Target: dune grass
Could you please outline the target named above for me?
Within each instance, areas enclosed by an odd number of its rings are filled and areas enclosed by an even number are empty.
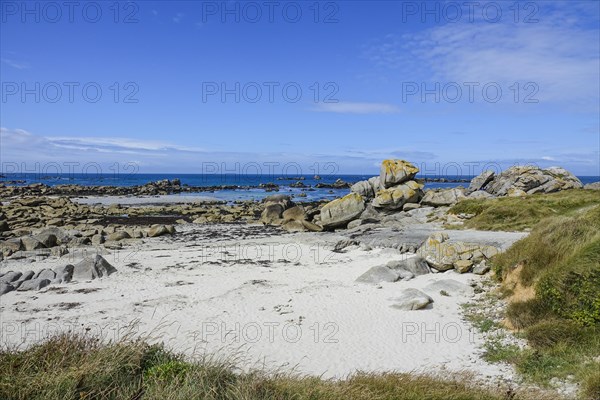
[[[506,313],[510,324],[524,335],[532,348],[521,351],[491,344],[491,354],[498,361],[511,361],[524,376],[538,383],[547,384],[553,377],[564,378],[572,376],[582,384],[581,398],[600,400],[600,195],[598,191],[570,190],[552,194],[543,194],[518,198],[508,198],[481,200],[468,200],[457,204],[451,211],[476,214],[465,226],[485,230],[522,230],[530,227],[532,233],[492,260],[497,277],[505,282],[503,290],[510,302]]]
[[[231,362],[207,358],[192,362],[157,345],[151,345],[139,340],[108,344],[86,337],[62,334],[23,351],[4,350],[0,352],[0,398],[6,400],[61,399],[138,399],[183,400],[198,399],[221,400],[229,399],[252,400],[256,399],[291,400],[333,399],[396,400],[537,400],[556,398],[546,394],[477,388],[468,384],[468,379],[456,373],[443,379],[418,375],[387,373],[377,374],[358,373],[344,380],[330,380],[286,374],[268,375],[262,372],[240,372]]]
[[[600,191],[579,189],[572,189],[549,194],[536,194],[527,196],[523,198],[517,197],[504,197],[493,199],[469,199],[461,201],[452,207],[449,212],[453,214],[474,214],[474,217],[466,221],[464,227],[483,230],[522,231],[531,229],[543,219],[548,217],[565,216],[570,216],[588,207],[600,204]]]

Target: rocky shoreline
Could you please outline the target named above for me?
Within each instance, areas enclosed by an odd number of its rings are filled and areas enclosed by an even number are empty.
[[[486,370],[484,380],[492,376],[511,386],[519,383],[510,367],[485,364],[476,353],[483,340],[443,344],[436,355],[420,362],[419,354],[432,350],[432,344],[416,342],[409,347],[388,345],[394,341],[387,329],[377,330],[375,348],[381,343],[386,353],[392,347],[395,355],[381,364],[381,358],[360,353],[369,331],[357,336],[354,331],[373,324],[373,312],[383,321],[396,321],[399,314],[427,310],[409,317],[434,326],[442,320],[467,331],[471,327],[461,319],[461,303],[476,300],[484,278],[490,271],[489,259],[508,248],[528,233],[446,229],[451,225],[460,226],[473,215],[448,213],[452,204],[471,199],[525,196],[584,188],[577,178],[563,169],[512,168],[499,174],[485,172],[471,181],[468,188],[428,190],[415,178],[419,169],[405,160],[387,160],[382,163],[380,175],[351,185],[348,194],[332,201],[305,202],[284,194],[272,194],[263,200],[227,202],[210,200],[168,203],[170,188],[183,187],[175,181],[144,185],[144,195],[124,194],[119,188],[101,189],[99,197],[81,198],[82,193],[69,185],[67,192],[4,196],[0,211],[0,292],[3,312],[8,312],[15,322],[49,320],[80,324],[97,322],[93,314],[80,314],[82,307],[125,324],[129,318],[141,318],[146,330],[153,330],[156,310],[161,318],[179,317],[189,331],[197,328],[193,321],[247,321],[278,321],[299,326],[333,320],[343,331],[344,343],[353,345],[332,347],[306,342],[289,358],[289,342],[257,349],[257,355],[272,354],[280,361],[301,363],[310,352],[314,361],[325,352],[331,361],[342,352],[356,367],[397,368],[398,359],[413,369],[457,359],[452,369]],[[74,312],[53,308],[58,297],[68,292]],[[178,333],[169,336],[181,346],[192,345]],[[321,374],[321,362],[305,366],[310,373]],[[346,366],[332,366],[335,375],[349,373]],[[331,302],[333,296],[346,302]],[[141,202],[124,202],[133,197]]]
[[[448,241],[447,234],[437,233],[428,224],[432,222],[460,225],[471,215],[454,215],[446,213],[450,206],[464,199],[530,195],[584,187],[577,178],[564,169],[556,168],[544,170],[532,167],[515,167],[498,174],[486,171],[472,180],[468,188],[460,188],[423,191],[423,183],[414,179],[419,169],[405,160],[386,160],[382,163],[380,175],[351,185],[349,194],[332,201],[303,202],[283,194],[270,195],[262,201],[237,201],[231,204],[221,201],[175,204],[80,204],[74,196],[101,194],[104,198],[117,195],[138,196],[156,196],[198,189],[181,185],[179,180],[167,180],[134,187],[82,187],[74,185],[47,186],[38,184],[21,187],[2,187],[0,193],[4,199],[0,212],[0,260],[28,259],[33,261],[54,256],[59,257],[86,246],[100,246],[107,249],[119,249],[141,239],[175,234],[185,224],[214,224],[233,223],[260,224],[281,229],[281,233],[336,231],[348,237],[335,246],[336,252],[354,244],[372,247],[391,247],[403,253],[416,253],[424,259],[430,269],[441,272],[453,269],[461,273],[469,272],[484,273],[488,271],[486,260],[501,251],[502,247],[463,240]],[[343,188],[350,185],[339,180],[333,184]],[[397,231],[405,231],[408,226],[411,233],[398,236]]]

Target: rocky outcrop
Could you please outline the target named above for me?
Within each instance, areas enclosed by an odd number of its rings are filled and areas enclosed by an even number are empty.
[[[493,179],[495,175],[494,171],[484,171],[479,175],[471,180],[468,190],[469,193],[481,190]]]
[[[156,237],[176,233],[174,226],[170,225],[166,225],[156,224],[149,228],[146,233],[148,237]],[[119,235],[114,238],[121,238],[121,239],[112,239],[115,240],[120,240],[125,237],[129,237],[129,235],[127,234],[123,236]]]
[[[403,270],[407,271],[411,273],[415,276],[425,275],[430,273],[429,265],[427,264],[426,260],[418,256],[414,256],[416,257],[411,257],[405,260],[397,261],[394,260],[387,263],[386,266],[393,270]]]
[[[476,265],[492,257],[501,251],[493,246],[462,242],[450,242],[446,233],[439,232],[430,235],[423,245],[418,249],[417,253],[426,260],[430,267],[439,271],[445,271],[453,269],[460,273],[464,273],[468,272]]]
[[[489,193],[496,196],[511,196],[518,197],[531,194],[540,193],[551,193],[567,189],[582,188],[583,185],[580,180],[571,173],[563,168],[557,167],[542,169],[537,167],[529,166],[522,167],[516,166],[508,169],[497,175],[487,171],[472,180],[469,189],[474,192],[477,190],[484,190]]]
[[[72,278],[79,281],[90,280],[106,276],[118,271],[100,255],[97,255],[93,258],[86,258],[73,266]]]
[[[360,195],[356,193],[351,193],[341,198],[334,200],[328,203],[321,209],[320,218],[320,223],[322,227],[328,229],[346,226],[351,221],[359,217],[365,209],[365,205],[364,198]]]
[[[419,171],[417,167],[410,163],[404,160],[383,160],[380,170],[380,183],[383,188],[389,188],[413,179]]]
[[[393,187],[379,190],[372,203],[374,207],[387,210],[401,210],[404,205],[408,203],[418,203],[423,194],[422,189],[424,186],[414,181],[409,181]]]
[[[462,188],[452,188],[450,189],[430,190],[426,191],[420,203],[421,205],[437,207],[454,205],[459,201],[466,198],[466,197]]]
[[[351,192],[356,193],[360,195],[364,198],[369,199],[373,198],[375,194],[374,188],[373,187],[368,180],[364,180],[358,182],[351,186]]]
[[[263,224],[268,225],[281,225],[284,219],[283,214],[286,210],[295,206],[290,196],[281,194],[277,194],[266,197],[264,200],[263,198],[264,208],[262,212],[260,220]]]
[[[584,189],[589,190],[600,190],[600,182],[595,182],[593,183],[585,184]]]

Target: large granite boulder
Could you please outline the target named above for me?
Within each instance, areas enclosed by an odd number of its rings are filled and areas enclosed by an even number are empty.
[[[22,242],[20,238],[14,238],[3,241],[0,241],[0,252],[2,252],[5,256],[9,256],[14,253],[24,248]]]
[[[146,232],[147,236],[150,237],[155,237],[172,234],[175,233],[175,228],[171,225],[166,225],[156,224],[149,228]]]
[[[589,190],[600,190],[600,181],[598,182],[590,183],[585,185],[584,188],[584,189]]]
[[[27,280],[22,282],[17,289],[17,291],[22,291],[39,290],[49,285],[52,282],[48,279],[38,278],[37,279],[33,279]]]
[[[462,189],[458,188],[450,188],[452,189],[430,190],[426,191],[420,203],[423,205],[437,207],[454,205],[459,201],[466,198],[466,197]]]
[[[15,290],[14,286],[9,283],[0,282],[0,296],[1,296],[7,293]]]
[[[363,274],[356,279],[357,282],[365,283],[378,284],[382,282],[395,282],[400,279],[400,275],[398,272],[391,269],[386,266],[376,266],[371,268]]]
[[[556,167],[545,169],[530,166],[522,167],[515,166],[508,169],[497,175],[485,186],[485,190],[490,193],[499,196],[518,193],[519,195],[523,192],[527,194],[544,193],[550,193],[567,189],[580,188],[584,187],[580,180],[568,171],[562,168]]]
[[[34,240],[35,239],[44,245],[45,247],[50,248],[56,246],[59,242],[59,241],[57,237],[54,233],[47,231],[39,233],[39,234],[34,236]]]
[[[263,200],[264,208],[261,214],[260,221],[266,225],[281,225],[284,221],[283,212],[295,206],[289,195],[277,194],[275,195],[268,196]]]
[[[35,238],[30,236],[26,236],[21,238],[21,241],[23,245],[24,250],[27,251],[32,251],[34,250],[46,248],[42,242]]]
[[[392,187],[380,190],[378,192],[372,203],[373,207],[389,210],[399,210],[407,203],[418,203],[423,194],[422,187],[424,186],[414,181],[409,181],[402,184]]]
[[[386,266],[393,270],[402,270],[407,271],[411,273],[416,276],[427,274],[431,273],[430,272],[429,266],[425,259],[419,256],[415,256],[407,259],[398,261],[394,260],[387,263]]]
[[[106,239],[110,241],[119,241],[125,239],[131,238],[131,237],[128,232],[124,231],[115,231],[117,232],[110,233],[107,237]]]
[[[419,171],[419,169],[408,161],[402,160],[383,160],[380,170],[380,183],[383,188],[389,188],[413,179]]]
[[[351,192],[356,193],[360,195],[364,198],[370,199],[374,197],[375,193],[373,187],[368,180],[364,180],[362,181],[356,182],[355,184],[351,186]]]
[[[280,204],[286,209],[290,208],[294,206],[294,204],[290,196],[289,195],[281,194],[276,194],[265,197],[262,202],[266,205],[271,203],[275,203]]]
[[[268,225],[279,225],[283,220],[282,215],[285,210],[283,205],[278,203],[268,203],[265,207],[261,214],[260,220],[263,224]]]
[[[360,195],[356,193],[351,193],[343,197],[332,201],[322,207],[320,217],[320,223],[324,228],[328,229],[345,226],[349,222],[359,217],[365,208],[364,198]]]
[[[484,171],[479,175],[471,180],[470,184],[468,188],[468,192],[473,192],[478,191],[482,189],[493,179],[495,175],[494,171]]]
[[[368,183],[370,184],[373,189],[373,193],[376,194],[378,190],[379,190],[382,188],[381,184],[381,180],[380,176],[376,176],[368,179]]]
[[[295,206],[286,210],[282,212],[282,217],[285,222],[290,221],[296,221],[300,222],[305,220],[306,219],[306,215],[304,207],[300,206]]]
[[[21,272],[9,271],[0,277],[0,283],[11,283],[16,281],[20,279],[22,275],[22,273]]]
[[[462,242],[449,242],[447,234],[438,232],[430,235],[423,245],[418,249],[417,254],[425,259],[431,268],[441,271],[445,271],[453,269],[460,273],[469,272],[473,265],[490,258],[499,253],[499,249],[493,246]]]
[[[97,255],[93,258],[86,258],[73,266],[72,279],[80,281],[87,280],[91,280],[105,276],[108,276],[117,271],[113,266],[100,255]]]
[[[402,291],[401,295],[399,297],[391,299],[395,303],[390,307],[402,310],[416,310],[424,308],[434,301],[432,298],[419,290],[413,288],[409,288]]]

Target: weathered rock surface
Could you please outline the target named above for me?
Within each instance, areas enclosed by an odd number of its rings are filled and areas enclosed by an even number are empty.
[[[493,179],[495,175],[494,171],[484,171],[479,175],[472,179],[468,188],[469,193],[481,190]]]
[[[402,160],[383,160],[380,171],[380,183],[383,188],[389,188],[413,179],[419,171],[418,168],[409,162]]]
[[[6,273],[1,277],[0,278],[0,283],[9,283],[17,281],[22,276],[21,272],[10,271]]]
[[[563,168],[555,167],[544,169],[530,166],[524,167],[515,166],[508,169],[499,174],[494,176],[492,180],[483,187],[488,192],[497,196],[503,196],[511,194],[514,196],[521,196],[523,192],[527,194],[542,193],[550,193],[562,190],[584,187],[581,181],[571,173]]]
[[[64,266],[56,267],[54,270],[56,278],[54,279],[56,279],[63,283],[67,283],[71,281],[73,277],[74,270],[74,266],[69,264]]]
[[[125,231],[117,231],[119,232],[114,232],[108,235],[106,239],[110,241],[119,241],[125,239],[131,238],[131,236]]]
[[[23,245],[24,250],[29,251],[46,248],[44,247],[47,247],[37,239],[33,237],[27,236],[21,238],[21,241]]]
[[[1,282],[0,283],[0,296],[15,290],[14,286],[9,283]]]
[[[483,244],[462,242],[458,241],[454,242],[449,242],[447,233],[435,233],[430,235],[423,245],[418,249],[417,253],[426,260],[430,267],[440,271],[446,271],[454,268],[460,272],[467,272],[470,268],[474,264],[490,258],[499,253],[500,249],[493,246]]]
[[[584,189],[589,190],[600,190],[600,181],[598,182],[590,183],[585,185],[584,188]]]
[[[35,239],[41,243],[46,247],[48,248],[56,246],[58,243],[58,239],[56,235],[55,234],[48,231],[43,232],[33,237]]]
[[[458,188],[453,188],[449,189],[431,190],[426,191],[420,203],[423,205],[437,207],[454,205],[459,201],[466,198],[466,197],[462,189]]]
[[[362,196],[356,193],[351,193],[341,198],[334,200],[328,203],[321,209],[320,220],[322,226],[327,229],[339,227],[347,225],[347,223],[359,217],[365,208],[364,200]]]
[[[473,192],[468,195],[467,198],[472,199],[491,198],[495,197],[495,196],[487,192],[482,190],[478,190],[478,191]]]
[[[74,265],[72,277],[75,280],[91,280],[109,275],[117,271],[117,270],[100,255],[97,255],[93,258],[87,258]]]
[[[416,310],[423,309],[431,303],[433,303],[433,299],[429,296],[423,292],[416,289],[410,288],[402,291],[401,295],[399,297],[391,299],[394,303],[390,307],[402,310]]]
[[[409,272],[416,276],[422,275],[430,273],[429,265],[427,264],[426,260],[418,256],[414,256],[416,257],[411,257],[405,260],[395,261],[391,261],[386,264],[387,267],[393,270],[404,270]]]
[[[147,236],[150,237],[156,237],[164,235],[172,234],[175,230],[176,229],[172,226],[162,225],[154,225],[149,229],[147,231]]]
[[[373,207],[388,210],[399,210],[407,203],[417,203],[423,195],[422,188],[424,186],[414,181],[409,181],[402,184],[384,189],[378,191],[372,203]]]
[[[486,262],[485,260],[473,267],[472,272],[475,274],[479,275],[483,275],[490,271],[491,268],[490,267]]]
[[[351,192],[356,193],[360,195],[364,198],[369,199],[373,198],[375,194],[374,188],[373,187],[368,180],[363,180],[365,181],[360,181],[351,186]]]
[[[376,266],[371,268],[363,274],[356,279],[357,282],[365,283],[376,284],[383,282],[395,282],[400,279],[400,274],[397,272],[385,266]]]
[[[53,270],[49,269],[43,269],[36,273],[33,279],[45,279],[52,280],[56,278],[56,274]]]
[[[17,289],[17,291],[39,290],[49,285],[52,282],[48,279],[45,279],[39,278],[37,279],[33,279],[27,280],[22,282]]]
[[[284,222],[289,221],[298,221],[300,222],[306,219],[305,209],[301,206],[295,206],[283,211],[282,216]]]

